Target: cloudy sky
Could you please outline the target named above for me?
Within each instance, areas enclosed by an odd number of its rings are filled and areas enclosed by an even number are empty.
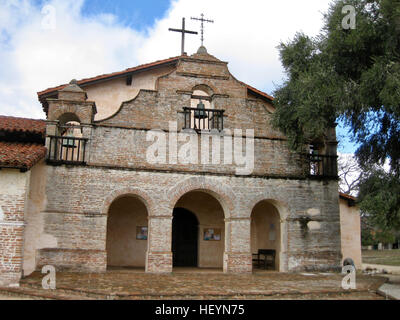
[[[298,30],[316,36],[322,25],[322,14],[328,7],[330,0],[309,0],[305,1],[291,0],[249,0],[245,1],[229,0],[120,0],[54,0],[50,1],[16,0],[0,0],[0,114],[37,118],[45,118],[35,92],[67,82],[74,78],[78,79],[121,70],[140,64],[180,55],[180,34],[168,31],[169,27],[180,28],[182,17],[186,17],[186,25],[189,30],[200,31],[200,24],[189,19],[193,16],[198,16],[203,12],[207,18],[215,20],[215,24],[205,24],[205,45],[210,53],[221,59],[229,62],[229,68],[235,77],[268,93],[272,93],[275,87],[281,83],[284,77],[277,47],[281,41],[289,41]],[[200,45],[200,36],[187,34],[186,51],[190,54],[194,53]],[[343,152],[354,152],[354,146],[346,141],[341,148]]]

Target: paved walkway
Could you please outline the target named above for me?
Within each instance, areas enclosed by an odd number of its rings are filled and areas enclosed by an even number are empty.
[[[400,285],[388,283],[385,283],[379,288],[379,292],[384,296],[390,299],[400,300]]]
[[[43,274],[36,272],[21,281],[21,287],[7,289],[7,294],[46,299],[347,299],[385,299],[376,293],[378,289],[387,279],[380,277],[357,275],[357,290],[344,290],[341,286],[343,275],[339,274],[317,273],[292,274],[272,272],[257,272],[249,275],[231,274],[224,274],[217,270],[213,272],[190,272],[190,270],[177,270],[171,274],[149,274],[133,270],[113,270],[103,274],[56,273],[56,290],[43,290],[41,284]]]
[[[388,279],[386,283],[381,286],[378,290],[378,293],[387,298],[390,299],[400,300],[400,266],[381,265],[377,264],[367,264],[363,263],[362,266],[363,271],[367,271],[378,273]]]

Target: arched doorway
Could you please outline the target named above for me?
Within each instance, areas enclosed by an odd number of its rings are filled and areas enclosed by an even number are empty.
[[[182,266],[203,268],[222,269],[225,243],[225,231],[224,212],[222,207],[217,199],[206,191],[195,190],[182,195],[175,205],[172,227],[172,238],[173,266],[177,267]],[[179,249],[179,241],[188,243]]]
[[[147,248],[147,230],[148,226],[147,215],[148,217],[147,209],[143,202],[136,197],[128,195],[120,197],[112,202],[108,211],[106,249],[107,253],[107,267],[133,267],[144,268]]]
[[[273,264],[271,256],[267,256],[268,268],[278,271],[280,270],[281,235],[281,224],[279,212],[275,206],[267,200],[263,200],[254,207],[251,214],[251,250],[254,254],[261,250],[275,250],[275,256]],[[271,265],[268,264],[271,260]]]
[[[198,267],[198,221],[195,215],[191,212],[183,208],[175,208],[173,214],[172,241],[173,263],[173,267]]]

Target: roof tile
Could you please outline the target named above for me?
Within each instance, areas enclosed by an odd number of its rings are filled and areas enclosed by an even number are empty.
[[[121,71],[117,72],[110,73],[97,76],[83,79],[77,81],[77,84],[80,85],[90,82],[108,78],[132,72],[137,71],[151,67],[161,65],[170,62],[178,61],[178,59],[183,56],[179,56],[175,57],[172,57],[167,59],[155,61],[155,62],[144,64]],[[45,94],[60,90],[66,87],[69,84],[64,84],[59,86],[46,89],[37,93],[39,97]]]
[[[45,120],[38,120],[34,119],[22,118],[6,116],[0,116],[0,130],[8,132],[24,132],[36,134],[45,134],[46,129],[46,125]]]
[[[105,79],[125,74],[160,65],[170,62],[174,62],[178,60],[183,57],[187,58],[189,56],[183,55],[185,56],[179,56],[153,62],[152,63],[144,64],[131,68],[125,69],[127,70],[106,74],[105,74],[94,77],[82,79],[77,81],[77,84],[80,85],[88,83],[94,81]],[[66,87],[67,83],[59,86],[46,89],[37,93],[39,97],[40,101],[43,95],[44,95],[53,93]],[[248,88],[247,89],[255,93],[272,101],[274,98],[266,93],[259,90],[255,88],[240,81],[244,85]],[[47,112],[45,107],[43,111]]]
[[[16,168],[25,170],[29,169],[42,159],[46,156],[46,150],[45,146],[39,144],[31,143],[8,142],[0,141],[0,167],[12,168]]]

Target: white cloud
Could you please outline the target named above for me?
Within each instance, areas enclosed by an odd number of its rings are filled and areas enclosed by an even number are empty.
[[[261,0],[238,1],[226,0],[221,1],[209,0],[197,1],[193,0],[179,0],[174,2],[165,18],[157,22],[153,28],[149,30],[150,36],[138,54],[140,58],[148,57],[154,59],[159,59],[179,54],[180,42],[179,34],[167,31],[169,27],[180,27],[182,15],[186,17],[186,25],[189,30],[199,31],[200,23],[189,18],[193,16],[199,16],[202,11],[207,17],[214,20],[213,24],[205,23],[205,45],[210,53],[222,60],[228,61],[231,72],[241,80],[262,89],[272,91],[274,82],[279,84],[283,76],[277,47],[281,41],[286,41],[292,38],[297,31],[302,31],[310,35],[317,35],[322,25],[322,13],[328,9],[329,1],[313,0],[302,1],[294,0],[269,1]],[[197,51],[200,44],[199,36],[187,35],[187,41],[186,50],[189,54]]]
[[[120,70],[140,64],[180,54],[180,39],[179,34],[167,31],[169,27],[181,27],[181,17],[185,16],[187,28],[199,31],[199,23],[190,20],[190,16],[198,16],[202,11],[210,18],[216,20],[214,24],[205,24],[205,45],[210,53],[221,59],[229,62],[230,69],[235,77],[262,90],[269,92],[274,88],[273,83],[280,83],[283,76],[276,47],[280,41],[286,41],[294,36],[295,32],[301,30],[310,35],[316,35],[322,25],[322,12],[326,11],[329,1],[315,0],[302,1],[294,0],[269,1],[261,0],[236,1],[230,0],[181,0],[173,1],[167,13],[150,28],[142,32],[121,25],[116,17],[107,13],[89,18],[81,16],[82,1],[64,0],[54,0],[47,2],[56,9],[56,28],[52,30],[43,30],[42,23],[44,17],[40,7],[35,6],[33,1],[23,0],[0,0],[0,114],[44,118],[35,92],[66,82],[74,78],[83,78]],[[199,36],[187,35],[186,51],[190,54],[196,51],[200,44]]]
[[[82,78],[119,70],[138,63],[137,58],[134,54],[144,41],[144,36],[138,32],[118,25],[116,18],[109,15],[101,15],[94,18],[83,18],[80,11],[83,1],[66,1],[56,0],[49,3],[55,8],[56,16],[55,30],[43,28],[42,22],[45,17],[40,7],[36,7],[27,1],[7,1],[5,5],[4,16],[11,16],[18,20],[19,26],[2,24],[2,33],[9,35],[10,39],[7,44],[2,43],[0,55],[2,63],[0,77],[0,114],[34,117],[45,117],[37,100],[36,92],[60,84],[65,83],[74,78]]]

